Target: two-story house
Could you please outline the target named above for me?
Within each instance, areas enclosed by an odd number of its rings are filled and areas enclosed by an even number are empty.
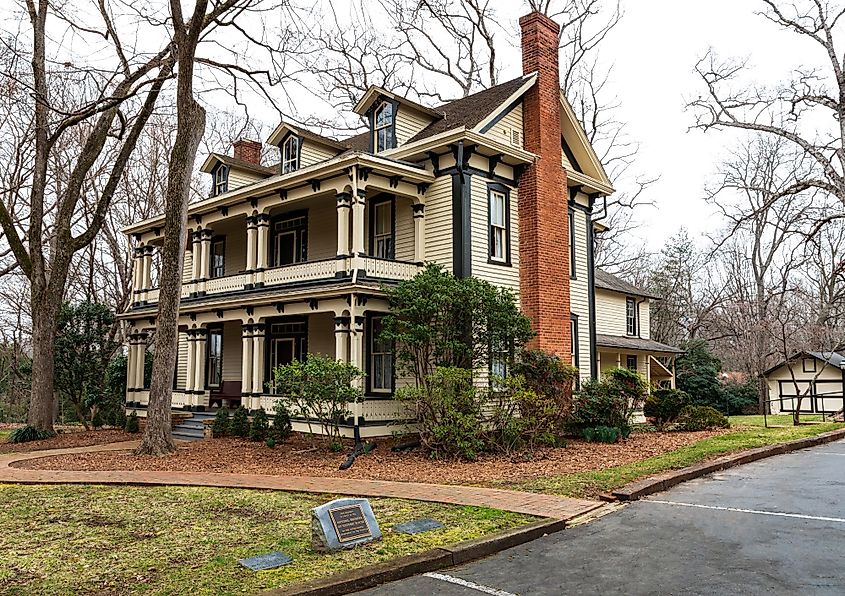
[[[405,380],[397,377],[390,346],[378,340],[382,318],[388,309],[383,286],[413,277],[427,261],[439,263],[457,276],[475,276],[513,290],[537,333],[535,346],[574,360],[583,378],[596,377],[603,366],[620,359],[619,353],[643,354],[650,346],[618,348],[599,341],[617,334],[615,325],[600,318],[625,320],[596,298],[603,278],[593,266],[593,203],[614,191],[574,112],[560,91],[558,67],[558,25],[538,12],[521,18],[523,76],[478,93],[435,107],[427,107],[378,87],[371,87],[354,108],[369,124],[365,133],[339,141],[283,122],[266,141],[280,149],[280,163],[268,167],[261,164],[261,143],[244,139],[235,144],[233,156],[211,154],[201,167],[213,180],[211,197],[191,204],[180,317],[179,357],[172,406],[197,411],[222,403],[273,410],[272,368],[309,353],[319,353],[354,363],[366,373],[364,402],[357,405],[344,431],[369,436],[391,433],[390,423],[407,417],[391,395]],[[157,289],[151,286],[154,256],[162,242],[163,216],[136,223],[125,230],[134,246],[133,306],[123,315],[130,327],[127,403],[142,415],[149,396],[143,381],[143,354],[155,325]],[[647,340],[647,325],[637,323],[635,334],[619,333],[626,340]],[[652,358],[643,356],[636,366],[653,374]],[[647,300],[636,305],[647,321]],[[647,298],[642,292],[626,292],[634,297]]]

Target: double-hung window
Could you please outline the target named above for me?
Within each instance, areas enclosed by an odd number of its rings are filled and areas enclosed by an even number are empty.
[[[220,387],[222,383],[223,345],[223,337],[221,328],[210,328],[208,331],[207,348],[207,383],[209,387],[216,388]]]
[[[225,240],[221,238],[212,241],[211,248],[210,270],[209,274],[211,278],[217,278],[225,276]]]
[[[637,321],[636,302],[634,298],[628,297],[626,300],[626,333],[630,336],[635,336],[637,333]]]
[[[299,168],[299,156],[300,142],[299,137],[292,135],[287,138],[283,145],[282,152],[282,173],[285,174],[295,171]]]
[[[394,144],[393,140],[394,122],[395,117],[393,104],[385,101],[377,109],[374,116],[373,129],[374,148],[376,153],[392,148]]]
[[[638,359],[637,355],[626,355],[626,368],[633,371],[638,371]]]
[[[220,164],[214,172],[214,195],[217,196],[227,192],[228,188],[228,177],[229,169],[227,165]]]
[[[490,261],[502,263],[507,263],[509,258],[508,249],[508,237],[509,233],[508,226],[508,195],[501,190],[492,188],[489,191],[489,257]]]
[[[382,339],[383,323],[383,317],[371,317],[370,340],[370,348],[371,364],[370,377],[371,391],[375,393],[391,393],[393,384],[393,349],[392,342]]]
[[[372,204],[373,211],[371,220],[372,228],[372,237],[371,239],[373,256],[384,259],[394,259],[393,203],[391,200],[384,201]]]

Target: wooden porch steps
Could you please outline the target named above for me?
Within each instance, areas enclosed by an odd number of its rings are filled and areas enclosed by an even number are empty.
[[[192,441],[202,440],[204,437],[205,420],[213,420],[215,416],[215,412],[193,412],[191,416],[173,428],[173,438],[177,440]]]

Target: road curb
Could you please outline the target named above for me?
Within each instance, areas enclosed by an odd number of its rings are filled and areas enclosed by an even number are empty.
[[[395,581],[416,575],[449,567],[487,556],[565,529],[566,521],[557,519],[544,519],[537,522],[481,538],[462,542],[453,545],[442,547],[364,567],[339,573],[326,578],[298,583],[285,587],[262,592],[262,596],[338,596],[374,587],[384,583]]]
[[[721,457],[685,468],[668,472],[628,484],[612,493],[619,501],[634,501],[646,496],[663,491],[683,482],[704,476],[722,470],[774,456],[828,443],[845,437],[845,427],[817,435],[779,444],[752,449]]]

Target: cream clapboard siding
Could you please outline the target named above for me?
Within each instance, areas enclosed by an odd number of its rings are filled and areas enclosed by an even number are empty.
[[[627,364],[627,355],[637,355],[637,371],[644,379],[648,379],[648,366],[650,355],[646,352],[618,350],[613,350],[609,348],[600,349],[600,372],[603,373],[617,367],[617,358],[621,367],[625,368]]]
[[[335,156],[337,152],[314,143],[304,140],[300,152],[300,162],[299,167],[302,168],[330,159]]]
[[[441,264],[450,273],[453,269],[452,242],[452,176],[441,176],[435,180],[426,192],[425,222],[426,230],[426,240],[425,261]]]
[[[520,148],[524,147],[523,110],[521,102],[513,108],[498,122],[489,129],[486,134],[503,143]],[[516,135],[511,134],[515,131]]]
[[[784,399],[782,405],[778,398],[780,394],[780,380],[787,383],[784,389],[785,393],[795,393],[795,387],[793,381],[793,374],[798,386],[798,390],[802,395],[809,390],[811,382],[821,383],[816,390],[820,393],[838,394],[838,397],[823,398],[816,401],[819,408],[828,411],[837,411],[843,407],[842,394],[842,374],[838,367],[816,360],[816,372],[803,372],[803,364],[800,359],[792,363],[792,374],[786,364],[766,375],[766,380],[768,387],[772,413],[789,412],[794,409],[796,400]],[[801,412],[810,411],[811,405],[809,397],[803,397],[801,405]]]
[[[334,320],[333,313],[318,313],[308,316],[308,352],[334,358],[335,354]]]
[[[646,299],[639,307],[639,314],[640,318],[639,322],[640,328],[640,336],[645,339],[650,339],[650,300]]]
[[[597,288],[596,291],[596,321],[597,333],[601,334],[621,336],[626,336],[626,295],[620,294]]]
[[[570,306],[572,314],[577,315],[578,325],[578,365],[580,376],[584,379],[589,378],[591,370],[590,333],[588,266],[588,261],[587,257],[588,247],[587,229],[589,216],[583,211],[578,209],[573,209],[575,253],[575,277],[570,279]]]
[[[234,168],[230,168],[228,178],[228,191],[231,191],[264,179],[264,177],[260,175],[247,171]]]
[[[227,381],[240,380],[242,372],[242,350],[243,346],[241,321],[225,321],[223,325],[223,380]]]
[[[225,220],[216,223],[213,228],[214,237],[223,237],[225,240],[225,250],[224,267],[225,275],[233,275],[241,273],[246,269],[246,222],[244,217],[238,217]]]
[[[515,293],[518,302],[519,294],[519,246],[518,203],[517,188],[511,188],[509,204],[510,212],[510,237],[509,250],[511,266],[489,263],[489,234],[488,221],[489,215],[488,180],[474,175],[471,179],[471,239],[472,247],[471,254],[472,272],[473,276],[510,289]]]
[[[401,261],[413,261],[415,244],[412,202],[408,197],[396,197],[395,206],[395,259]]]
[[[176,371],[176,389],[180,390],[184,390],[186,386],[187,368],[187,347],[188,349],[187,334],[184,332],[180,332],[178,338],[177,368]]]
[[[406,106],[400,106],[395,117],[395,130],[397,145],[400,146],[404,144],[432,122],[432,118],[416,111]]]
[[[182,277],[183,283],[187,283],[192,281],[192,275],[193,257],[192,250],[185,250],[183,262]]]
[[[308,214],[308,260],[312,261],[335,258],[337,254],[337,213],[336,204],[333,198],[323,198],[319,200],[309,203]]]

